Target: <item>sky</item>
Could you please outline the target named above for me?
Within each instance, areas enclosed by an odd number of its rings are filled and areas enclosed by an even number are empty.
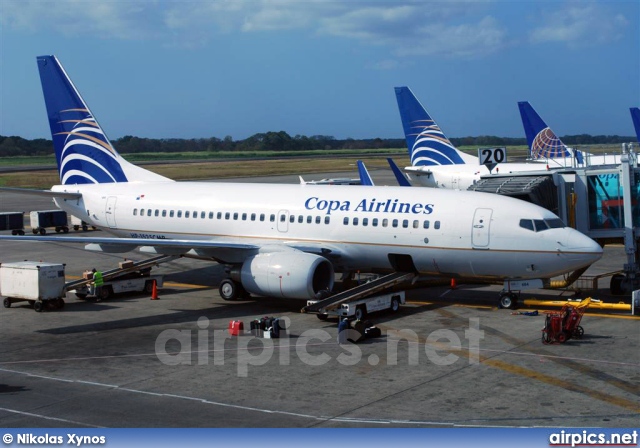
[[[489,135],[525,137],[516,102],[528,100],[557,135],[592,134],[635,135],[628,108],[640,106],[640,1],[608,1],[395,1],[255,0],[183,1],[0,0],[0,135],[51,139],[36,63],[37,55],[56,54],[107,134],[113,139],[128,135],[150,138],[245,138],[260,132],[285,131],[291,135],[329,135],[338,138],[403,138],[403,133],[393,87],[409,86],[448,137]]]

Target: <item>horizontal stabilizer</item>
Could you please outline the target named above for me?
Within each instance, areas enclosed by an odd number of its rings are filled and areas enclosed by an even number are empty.
[[[35,196],[55,198],[70,199],[78,199],[82,197],[82,193],[64,192],[60,192],[48,190],[40,190],[26,189],[7,187],[0,187],[0,191],[4,191],[16,194],[22,194]]]

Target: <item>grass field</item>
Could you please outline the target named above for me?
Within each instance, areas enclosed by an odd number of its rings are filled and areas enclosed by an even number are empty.
[[[129,154],[124,155],[125,159],[140,164],[147,162],[154,163],[145,168],[172,179],[181,180],[216,179],[256,175],[260,176],[333,172],[344,172],[351,176],[357,176],[356,160],[363,160],[369,168],[388,167],[386,160],[390,153],[398,166],[403,167],[410,163],[406,150],[397,149],[361,150],[312,151],[293,154],[289,152],[253,152],[181,153],[173,154],[159,153]],[[0,174],[0,186],[47,189],[59,182],[57,170],[49,167],[55,166],[55,157],[51,156],[0,158],[0,167],[43,166],[42,170]],[[527,156],[527,146],[509,146],[507,152],[509,161],[522,160]],[[582,148],[596,154],[620,152],[620,145],[601,145]],[[477,155],[477,147],[462,147],[460,149],[472,155]],[[267,158],[274,157],[274,161]]]

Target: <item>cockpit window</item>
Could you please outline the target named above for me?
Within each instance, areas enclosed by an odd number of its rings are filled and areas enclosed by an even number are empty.
[[[528,230],[534,231],[533,221],[529,219],[521,219],[520,222],[520,227],[521,227]]]
[[[543,231],[548,229],[549,228],[545,221],[543,220],[534,220],[535,230],[537,232]]]
[[[522,228],[533,231],[538,232],[544,231],[549,229],[562,228],[566,227],[561,219],[556,218],[556,219],[537,220],[525,219],[521,219],[519,224]]]
[[[561,228],[565,227],[565,226],[562,220],[557,218],[555,219],[549,219],[545,220],[546,224],[550,227],[548,228]]]

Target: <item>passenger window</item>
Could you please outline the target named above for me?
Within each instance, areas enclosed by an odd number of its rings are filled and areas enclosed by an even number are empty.
[[[230,212],[225,212],[225,220],[229,220],[231,216]]]
[[[435,221],[434,224],[434,229],[440,229],[440,221]]]
[[[373,227],[377,227],[378,225],[378,218],[373,218],[372,221],[372,225]]]
[[[260,221],[264,221],[265,219],[265,214],[260,214]]]
[[[275,214],[271,214],[270,217],[270,222],[275,222]]]
[[[179,210],[177,212],[177,218],[181,218],[182,216],[182,212],[183,211]]]
[[[348,225],[349,223],[349,219],[348,217],[344,217],[343,221],[343,225]]]
[[[206,214],[203,210],[201,213],[201,219],[205,219],[205,214]]]
[[[289,219],[290,223],[294,223],[295,221],[295,215],[290,215]]]
[[[428,229],[429,227],[430,222],[429,220],[425,220],[423,223],[423,227],[424,229]]]
[[[217,213],[217,218],[218,220],[222,219],[222,213],[220,212]]]
[[[320,224],[321,222],[321,218],[320,216],[316,216],[315,221],[316,224]]]
[[[355,227],[356,226],[359,224],[359,218],[355,217],[356,218],[353,218],[352,223]]]
[[[166,210],[162,210],[162,217],[166,217],[167,216],[167,212]]]
[[[134,209],[133,211],[133,215],[136,216],[137,216],[137,209]]]
[[[520,222],[520,227],[521,227],[528,230],[534,231],[533,221],[529,219],[521,219]]]
[[[285,222],[286,220],[286,216],[287,215],[283,214],[281,215],[280,216],[280,222]]]
[[[413,227],[414,229],[418,229],[419,227],[419,222],[418,220],[414,220],[413,223]]]
[[[174,216],[174,210],[171,210],[170,213],[170,218],[173,218]]]
[[[209,212],[209,219],[213,219],[214,218],[214,214],[213,212]]]
[[[299,215],[298,218],[298,223],[304,223],[304,217],[303,215]]]
[[[185,211],[185,218],[189,218],[190,217],[190,213],[189,211]]]
[[[363,218],[362,223],[363,226],[367,226],[368,224],[368,218]]]
[[[382,221],[382,227],[388,227],[388,219],[384,218]]]
[[[245,221],[247,220],[247,213],[243,213],[242,216],[242,220]]]
[[[157,208],[155,211],[155,217],[158,217],[159,216],[159,212],[160,212]]]
[[[408,220],[403,220],[402,225],[403,228],[408,228]]]
[[[308,215],[307,218],[307,223],[310,224],[314,221],[312,221],[312,216],[310,215]]]
[[[197,218],[198,214],[198,213],[197,211],[193,211],[192,216],[193,218]]]
[[[251,221],[255,221],[256,219],[256,215],[257,214],[253,213],[251,215]]]
[[[237,212],[233,214],[233,220],[238,220],[238,218],[239,214]]]
[[[396,219],[395,218],[392,222],[392,227],[396,228],[397,226],[398,228],[398,220]]]
[[[324,222],[325,224],[329,224],[330,222],[330,216],[325,216]]]
[[[153,216],[152,215],[153,210],[152,209],[148,209],[147,212],[147,216],[149,217]]]
[[[145,209],[140,209],[140,216],[144,216]]]

